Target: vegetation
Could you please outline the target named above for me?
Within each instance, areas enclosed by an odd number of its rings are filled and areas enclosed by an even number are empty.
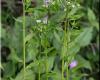
[[[99,0],[22,0],[1,0],[2,7],[1,14],[1,23],[2,23],[0,39],[1,39],[1,62],[0,66],[1,72],[1,80],[99,80],[99,27]]]

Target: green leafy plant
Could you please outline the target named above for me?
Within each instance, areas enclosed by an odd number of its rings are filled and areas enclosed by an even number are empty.
[[[88,8],[82,4],[84,0],[36,0],[34,1],[35,7],[33,7],[32,0],[24,0],[22,1],[23,9],[22,13],[23,12],[22,16],[16,17],[18,18],[12,17],[11,17],[14,22],[14,23],[10,25],[6,25],[11,27],[12,28],[6,27],[8,28],[2,27],[1,28],[1,33],[2,35],[0,36],[2,43],[2,53],[1,57],[3,56],[5,60],[1,59],[2,64],[0,64],[0,68],[2,72],[3,75],[1,77],[2,80],[92,80],[90,79],[96,80],[99,78],[95,75],[99,73],[99,59],[98,54],[99,56],[98,47],[98,38],[99,24],[94,11],[90,8],[92,7],[87,4]],[[8,50],[10,50],[10,54],[7,56],[5,56],[3,48],[5,49],[6,46],[6,50],[8,54]],[[7,23],[7,18],[3,17],[5,16],[3,15],[2,23],[6,24]],[[4,14],[5,10],[4,12],[1,14]],[[7,14],[10,15],[11,13]]]

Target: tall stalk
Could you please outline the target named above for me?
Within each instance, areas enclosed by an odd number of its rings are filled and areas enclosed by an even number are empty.
[[[62,74],[61,79],[64,80],[64,59],[62,59]]]
[[[70,36],[69,32],[70,34],[69,29],[69,21],[67,21],[68,28],[67,29],[67,51],[69,47],[68,44],[70,40]],[[66,71],[67,79],[65,80],[69,80],[69,70],[68,69],[70,60],[69,62],[67,59],[67,62],[66,69],[67,67]],[[67,57],[69,55],[67,52]]]
[[[25,62],[25,53],[26,55],[25,50],[25,0],[22,0],[23,4],[23,67],[24,71],[23,76],[24,74],[23,80],[25,80],[25,65],[26,67]]]
[[[65,8],[66,12],[65,10],[66,13],[65,18],[66,18],[64,24],[65,24],[64,27],[64,35],[63,48],[62,50],[65,50],[67,49],[68,51],[68,46],[69,40],[70,39],[69,32],[69,22],[67,18],[68,13],[69,9],[68,10],[68,5],[66,5],[65,6],[66,10]],[[62,61],[62,80],[64,80],[65,79],[64,76],[64,58],[63,60],[64,56],[63,56]],[[67,64],[66,69],[67,67],[66,72],[66,73],[67,77],[66,75],[66,80],[69,80],[69,70],[68,69],[69,61],[67,59]],[[67,54],[67,58],[68,57],[68,52],[67,50],[66,52],[67,52],[66,54],[64,51],[62,51],[62,55],[64,55]],[[67,4],[67,0],[66,3]]]
[[[38,76],[38,80],[41,80],[41,76],[39,75],[41,75],[40,71],[41,67],[40,69],[41,64],[40,66],[40,62],[39,60],[39,65]]]
[[[39,71],[38,76],[38,80],[41,80],[40,71],[41,67],[40,63],[41,64],[39,59],[39,68],[38,73]],[[40,40],[40,50],[39,50],[41,54],[41,32],[39,32]],[[40,59],[40,54],[39,57]]]
[[[68,24],[65,24],[65,28],[66,26],[68,27],[64,29],[67,29],[67,33],[65,30],[65,32],[67,35],[67,40],[66,38],[67,44],[66,49],[68,50],[69,46],[68,45],[70,41],[70,36],[69,32],[70,34],[69,29],[69,21],[67,17],[68,15],[69,9],[68,5],[66,5],[66,21],[67,19],[66,23]],[[69,72],[68,68],[69,66],[69,62],[67,58],[67,63],[66,68],[67,68],[66,71],[66,80],[69,80]],[[67,56],[68,58],[69,53],[68,55],[68,51],[67,52]],[[65,3],[67,4],[67,2]],[[71,0],[69,0],[69,1],[70,1]]]
[[[48,58],[47,51],[45,56],[46,56],[46,80],[48,80]],[[48,28],[48,23],[49,11],[49,5],[47,9],[48,10],[47,17],[47,24],[46,24]],[[47,50],[47,42],[45,48]],[[46,42],[48,39],[47,38],[47,34],[46,37]]]
[[[48,80],[48,76],[47,76],[48,75],[48,63],[47,62],[48,62],[48,56],[47,56],[47,52],[45,53],[46,55],[45,56],[46,56],[46,80]],[[47,49],[47,46],[46,47],[45,49]],[[46,40],[47,40],[47,37],[46,37]],[[46,45],[47,45],[47,44]]]

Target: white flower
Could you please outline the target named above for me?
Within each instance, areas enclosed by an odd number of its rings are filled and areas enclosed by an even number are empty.
[[[69,0],[68,3],[69,4],[70,4]]]
[[[36,20],[37,23],[41,23],[41,20]]]

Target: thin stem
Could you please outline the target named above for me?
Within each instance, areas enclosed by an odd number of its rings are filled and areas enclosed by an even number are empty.
[[[64,38],[65,48],[68,50],[68,45],[70,39],[69,30],[69,20],[67,18],[65,21],[64,29],[65,27],[64,32]],[[69,61],[67,59],[67,64],[66,69],[67,67],[66,72],[66,76],[67,74],[66,79],[67,80],[69,80],[69,70],[68,69]],[[68,5],[66,5],[66,19],[68,14],[69,8],[68,10]],[[67,58],[68,56],[68,51],[67,51],[66,55],[67,53]],[[67,21],[66,22],[66,20],[67,20]]]
[[[67,65],[67,72],[66,70],[67,74],[67,79],[65,80],[69,80],[69,75],[68,64]]]
[[[40,73],[41,75],[40,71],[41,67],[40,63],[41,64],[39,59],[39,71],[38,76],[38,80],[42,79],[41,78]],[[39,50],[41,53],[41,32],[39,33],[40,35],[39,34],[40,37],[40,50]],[[39,57],[40,59],[40,54]]]
[[[66,46],[66,41],[67,43],[66,36],[66,27],[67,25],[65,20],[64,31],[64,36],[63,49],[61,50],[65,50]],[[63,60],[65,52],[66,51],[62,51],[63,56],[62,61],[62,80],[64,80],[64,58]]]
[[[62,80],[64,80],[64,58],[62,61]]]
[[[25,80],[25,65],[26,67],[25,62],[25,53],[26,55],[25,50],[25,1],[23,0],[23,64],[24,74],[24,78],[23,79]]]
[[[66,32],[67,36],[67,49],[68,51],[69,46],[68,45],[70,41],[70,37],[69,26],[69,20],[67,19],[67,34]],[[66,69],[67,67],[66,72],[66,80],[69,80],[69,71],[68,66],[69,68],[69,62],[71,61],[67,60],[67,64]],[[66,19],[68,15],[69,9],[68,5],[66,5],[66,10],[67,8],[66,13]],[[68,52],[67,50],[67,56],[69,57],[68,54],[69,56]],[[71,0],[67,0],[69,1]],[[66,26],[66,25],[65,24],[65,26]]]
[[[46,55],[46,80],[48,80],[48,62],[47,64],[48,60],[48,56],[46,51],[45,55],[46,53],[45,57]],[[45,49],[47,50],[47,42],[46,44],[45,48],[46,47]],[[47,41],[47,37],[46,36],[46,41]]]
[[[48,69],[47,58],[47,52],[46,54],[46,80],[48,80]]]
[[[69,27],[69,21],[67,21],[68,28],[67,29],[67,51],[68,49],[68,44],[70,40]],[[69,61],[67,59],[67,66],[66,67],[67,69],[66,74],[67,72],[66,76],[67,74],[67,80],[69,80],[69,70],[68,69]],[[67,55],[68,57],[68,52]]]
[[[39,68],[38,80],[40,80],[40,67]],[[40,62],[39,61],[39,66],[40,66]]]
[[[47,51],[45,56],[46,56],[46,80],[48,80],[48,58]],[[47,11],[48,11],[47,15],[49,18],[49,7],[48,5]],[[47,24],[46,24],[48,28],[48,17],[47,19]],[[46,38],[46,42],[48,40],[46,35],[45,34]],[[45,48],[47,50],[47,42]]]

